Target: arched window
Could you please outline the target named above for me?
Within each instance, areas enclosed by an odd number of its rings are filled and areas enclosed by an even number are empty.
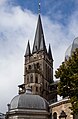
[[[35,83],[38,83],[38,75],[36,75],[35,78]]]
[[[47,76],[48,74],[48,79],[46,80],[49,80],[49,73],[50,75],[49,69],[49,65],[48,67],[48,71],[47,74],[48,72]]]
[[[55,111],[53,114],[53,119],[57,119],[57,113]]]
[[[46,90],[47,88],[47,81],[46,83]]]
[[[41,86],[40,88],[40,93],[41,91]]]
[[[47,63],[46,65],[46,79],[47,77]]]
[[[33,74],[31,74],[30,77],[30,83],[33,83]]]
[[[38,92],[38,87],[36,87],[36,92]]]
[[[50,73],[49,78],[50,76],[49,81],[51,78],[51,67],[49,70]]]
[[[40,67],[38,62],[37,65],[37,69],[41,68]]]
[[[50,119],[52,119],[52,113],[50,113]]]
[[[30,66],[29,64],[28,69],[31,69],[31,65]]]
[[[32,91],[32,87],[31,85],[31,89]]]
[[[27,85],[29,82],[29,76],[27,76]]]

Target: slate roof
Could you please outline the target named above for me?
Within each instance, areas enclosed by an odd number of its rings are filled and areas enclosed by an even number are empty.
[[[34,53],[41,50],[46,50],[45,42],[43,30],[42,25],[40,14],[39,13],[37,26],[36,30],[34,42],[33,49],[32,53]]]
[[[51,49],[50,44],[49,43],[48,55],[50,60],[53,60]]]
[[[49,105],[48,104],[48,103],[45,99],[38,95],[26,94],[25,92],[24,94],[18,95],[13,98],[10,104],[10,110],[15,109],[31,109],[44,110],[48,110]]]
[[[26,51],[25,56],[30,56],[31,52],[30,48],[30,44],[28,40],[27,48]]]
[[[4,114],[0,112],[0,119],[5,119],[5,114]]]

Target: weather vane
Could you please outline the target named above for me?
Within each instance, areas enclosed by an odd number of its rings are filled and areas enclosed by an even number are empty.
[[[39,4],[38,9],[39,15],[40,13],[40,9],[41,5],[40,0],[38,0],[38,6]]]

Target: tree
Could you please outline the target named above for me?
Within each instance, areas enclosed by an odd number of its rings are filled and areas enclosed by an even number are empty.
[[[69,59],[62,63],[58,69],[57,70],[56,72],[55,70],[55,76],[56,78],[60,78],[60,81],[58,85],[58,93],[59,95],[65,97],[63,98],[68,97],[70,101],[70,102],[72,105],[71,109],[74,114],[78,114],[78,47],[75,51],[75,52],[72,53],[71,57],[69,57]]]

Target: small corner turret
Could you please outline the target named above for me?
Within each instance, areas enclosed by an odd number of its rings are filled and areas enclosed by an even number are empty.
[[[28,39],[27,49],[26,47],[25,57],[28,56],[30,56],[31,55],[30,44]]]
[[[52,52],[51,51],[51,47],[49,43],[48,53],[49,59],[53,61]]]

